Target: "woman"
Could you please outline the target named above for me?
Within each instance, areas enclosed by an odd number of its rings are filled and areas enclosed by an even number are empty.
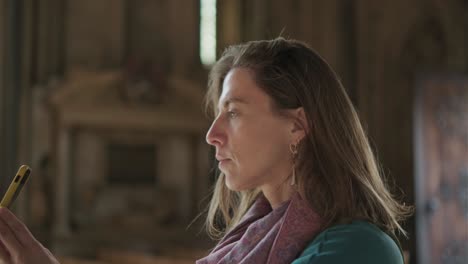
[[[393,199],[380,175],[378,166],[356,113],[343,87],[331,67],[313,51],[301,42],[279,38],[268,41],[256,41],[228,48],[211,70],[206,108],[214,113],[214,121],[206,136],[207,142],[215,147],[220,172],[208,212],[207,227],[209,234],[222,239],[206,258],[198,260],[197,264],[228,263],[319,263],[404,263],[394,232],[406,233],[398,223],[410,214],[410,209]],[[26,260],[44,259],[39,263],[57,263],[52,255],[33,238],[24,226],[8,210],[0,209],[0,227],[1,239],[5,247],[2,253],[3,258],[20,259],[14,263],[31,263]]]
[[[312,50],[300,42],[280,38],[270,41],[257,41],[228,48],[211,70],[207,105],[214,113],[216,117],[207,135],[207,142],[215,147],[221,173],[217,181],[208,216],[207,225],[209,233],[216,236],[225,235],[217,247],[205,258],[197,263],[403,263],[397,240],[392,238],[397,230],[405,233],[398,222],[409,214],[409,209],[393,199],[380,176],[377,164],[357,115],[342,85],[329,65]],[[220,217],[227,230],[216,225]]]

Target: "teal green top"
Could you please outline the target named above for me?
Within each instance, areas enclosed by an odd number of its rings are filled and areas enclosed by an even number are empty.
[[[331,227],[318,234],[314,240],[307,246],[298,259],[292,262],[292,264],[324,264],[347,263],[372,264],[376,263],[383,264],[403,264],[404,262],[400,249],[394,240],[388,235],[376,226],[368,222],[362,221],[354,221],[349,224],[342,224]]]

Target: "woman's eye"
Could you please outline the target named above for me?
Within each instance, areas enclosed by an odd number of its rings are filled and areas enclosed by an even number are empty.
[[[229,117],[232,118],[233,118],[237,116],[237,113],[234,111],[229,111],[227,112]]]

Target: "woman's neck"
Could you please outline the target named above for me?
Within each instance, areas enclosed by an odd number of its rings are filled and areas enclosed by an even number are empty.
[[[277,208],[279,205],[286,201],[290,200],[294,190],[292,186],[288,184],[281,184],[283,185],[275,186],[264,186],[262,187],[262,191],[265,197],[269,202],[272,208],[273,209]]]

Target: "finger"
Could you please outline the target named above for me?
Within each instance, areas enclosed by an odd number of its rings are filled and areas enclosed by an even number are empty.
[[[11,255],[21,252],[22,247],[13,232],[9,226],[5,221],[3,217],[2,210],[0,210],[0,240],[1,242],[5,247],[7,251]]]
[[[0,208],[0,217],[8,226],[16,238],[20,245],[28,247],[32,245],[35,245],[39,243],[37,241],[28,229],[11,211],[6,208]]]

